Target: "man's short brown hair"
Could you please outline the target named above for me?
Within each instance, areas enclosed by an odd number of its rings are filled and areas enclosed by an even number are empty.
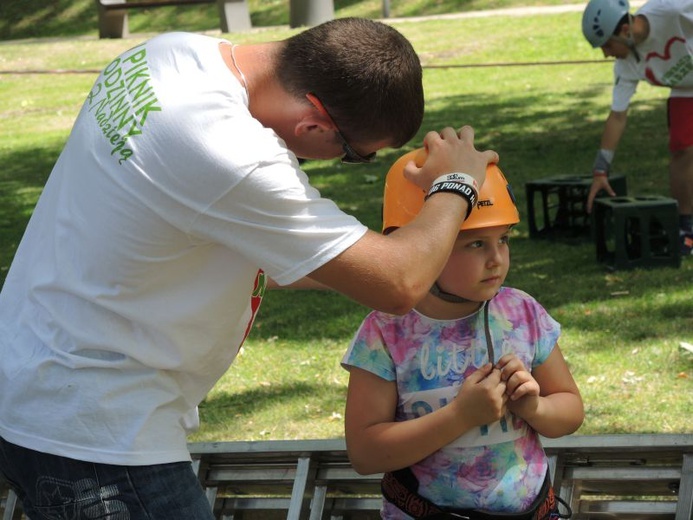
[[[313,93],[324,105],[349,142],[370,142],[385,139],[392,141],[394,147],[400,147],[413,138],[422,124],[424,105],[421,64],[410,42],[394,28],[380,22],[357,18],[341,18],[312,27],[285,40],[278,62],[277,75],[284,88],[298,98],[304,98],[307,93]]]

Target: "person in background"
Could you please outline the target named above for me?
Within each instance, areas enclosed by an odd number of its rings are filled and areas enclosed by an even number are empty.
[[[379,22],[350,18],[327,22],[280,41],[235,46],[223,39],[188,33],[164,33],[134,47],[108,63],[91,88],[37,204],[0,293],[0,477],[11,482],[29,518],[139,520],[210,520],[214,515],[191,465],[185,436],[198,426],[197,405],[232,363],[251,326],[270,278],[279,285],[312,283],[335,290],[367,306],[391,313],[407,313],[441,272],[472,198],[464,183],[439,192],[427,202],[419,217],[390,238],[372,231],[319,194],[299,167],[299,157],[370,163],[381,148],[402,146],[416,135],[422,121],[424,104],[421,65],[411,44],[396,30]],[[494,151],[476,151],[472,127],[426,133],[429,158],[424,165],[409,164],[406,175],[423,189],[439,185],[441,175],[462,171],[481,186],[487,163],[499,159]]]
[[[594,199],[602,189],[612,196],[616,195],[607,180],[616,149],[625,130],[629,105],[639,81],[644,80],[653,85],[671,89],[667,104],[670,160],[669,165],[669,187],[671,195],[678,202],[681,248],[682,256],[693,256],[693,0],[649,0],[632,15],[629,11],[629,0],[590,0],[583,13],[582,32],[592,47],[601,49],[605,57],[614,57],[614,81],[611,110],[607,118],[600,145],[593,167],[593,181],[588,197],[587,208],[590,212]]]
[[[363,321],[341,362],[349,372],[345,422],[346,445],[353,467],[361,474],[385,473],[382,484],[384,498],[381,516],[386,519],[449,518],[491,519],[495,518],[540,519],[558,518],[557,498],[551,487],[548,464],[539,436],[558,437],[575,432],[585,419],[580,393],[558,345],[560,326],[536,300],[521,290],[503,286],[509,267],[509,242],[511,229],[520,219],[508,182],[496,166],[490,166],[476,205],[460,228],[456,243],[443,271],[424,298],[409,312],[400,316],[374,310]],[[425,207],[425,192],[404,178],[401,167],[412,157],[406,155],[390,169],[385,185],[383,233],[395,235]]]

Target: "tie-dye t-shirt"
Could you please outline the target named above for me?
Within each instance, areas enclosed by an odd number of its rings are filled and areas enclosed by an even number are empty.
[[[490,361],[482,309],[464,318],[453,320],[438,320],[429,318],[414,310],[401,317],[375,311],[368,315],[357,332],[342,362],[345,369],[354,366],[369,371],[388,381],[396,381],[398,393],[396,421],[404,421],[424,415],[444,406],[453,399],[466,377]],[[500,512],[519,512],[527,509],[540,490],[547,470],[547,460],[538,435],[525,421],[509,413],[502,420],[465,433],[455,441],[411,467],[419,482],[419,493],[438,505],[462,508],[477,508]],[[490,333],[495,362],[504,354],[513,353],[528,367],[535,368],[546,360],[556,344],[560,333],[560,326],[535,299],[520,290],[505,287],[487,304]],[[381,516],[390,519],[406,519],[410,518],[385,500]]]

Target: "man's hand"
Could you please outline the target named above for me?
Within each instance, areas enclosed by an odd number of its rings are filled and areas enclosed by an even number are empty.
[[[442,175],[450,173],[465,173],[474,177],[480,189],[485,179],[486,169],[489,163],[497,163],[499,159],[498,154],[494,151],[477,151],[474,146],[474,129],[469,126],[464,126],[457,132],[452,128],[448,127],[439,132],[428,132],[424,139],[424,144],[427,151],[427,156],[424,163],[419,167],[413,160],[404,167],[404,177],[427,191],[435,180]]]

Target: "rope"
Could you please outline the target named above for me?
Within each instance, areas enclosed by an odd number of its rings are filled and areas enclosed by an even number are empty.
[[[421,65],[423,69],[446,69],[469,68],[508,67],[541,66],[554,66],[577,65],[600,64],[611,64],[612,60],[582,60],[522,62],[508,62],[490,63],[466,64]],[[36,70],[28,69],[30,70],[0,70],[0,75],[14,75],[47,74],[99,74],[102,70],[90,69],[58,69]]]

